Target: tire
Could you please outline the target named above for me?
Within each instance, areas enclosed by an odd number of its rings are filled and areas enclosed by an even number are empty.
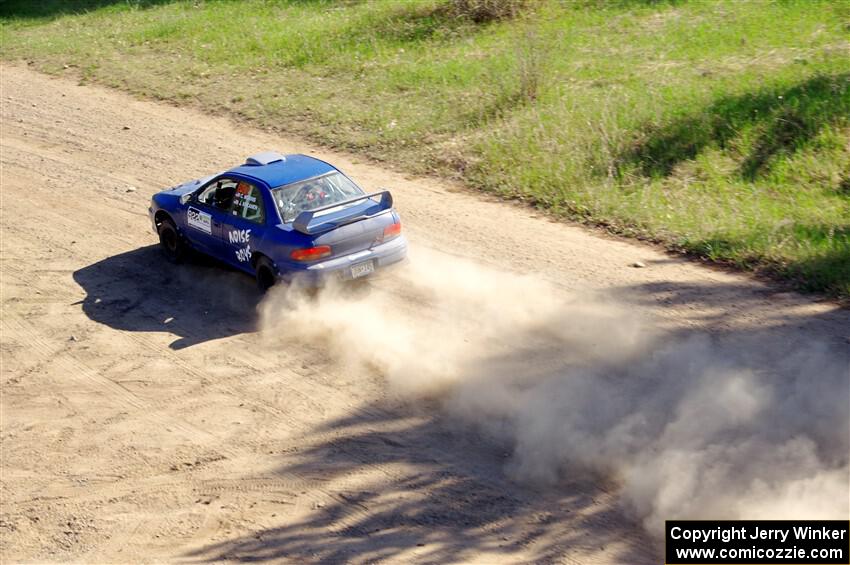
[[[274,286],[277,280],[273,263],[267,257],[260,257],[255,264],[255,275],[258,288],[261,292],[265,292],[273,286]]]
[[[161,249],[166,258],[171,262],[176,264],[184,261],[188,252],[188,248],[185,242],[178,232],[172,220],[167,219],[160,223],[157,230],[159,235]]]

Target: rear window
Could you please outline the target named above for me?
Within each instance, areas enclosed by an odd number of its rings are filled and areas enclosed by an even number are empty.
[[[253,222],[262,224],[264,220],[263,206],[262,197],[258,188],[252,184],[245,181],[239,181],[234,194],[231,211],[232,210],[231,214]]]
[[[274,199],[284,223],[291,223],[302,212],[338,203],[365,194],[362,190],[348,178],[337,171],[320,176],[272,189]]]

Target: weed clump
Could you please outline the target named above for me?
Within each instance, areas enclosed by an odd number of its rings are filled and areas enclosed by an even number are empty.
[[[513,18],[519,15],[524,8],[529,4],[529,0],[451,0],[450,5],[450,9],[455,15],[469,19],[477,23],[484,23]]]

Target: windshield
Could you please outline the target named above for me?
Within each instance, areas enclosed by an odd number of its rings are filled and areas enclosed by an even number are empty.
[[[362,190],[349,179],[337,171],[321,176],[271,189],[274,199],[284,223],[291,223],[302,212],[341,202],[364,194]]]

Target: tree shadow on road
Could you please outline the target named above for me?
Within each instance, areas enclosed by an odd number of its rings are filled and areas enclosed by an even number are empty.
[[[439,563],[506,558],[523,559],[532,554],[535,562],[557,562],[573,551],[596,553],[611,545],[613,562],[650,563],[658,561],[638,526],[623,516],[620,507],[594,476],[579,472],[554,488],[522,486],[503,473],[508,447],[495,439],[435,415],[440,406],[411,407],[407,405],[388,410],[386,405],[366,406],[355,416],[330,422],[303,440],[308,446],[291,457],[280,473],[348,483],[351,477],[378,476],[329,493],[332,501],[317,509],[309,519],[284,527],[263,529],[248,536],[212,544],[187,556],[191,561],[212,562],[223,560],[242,562],[287,560],[324,563],[404,561]]]
[[[496,413],[486,425],[470,421],[444,398],[426,401],[382,401],[360,407],[354,415],[319,426],[301,440],[297,452],[287,452],[278,471],[282,474],[316,478],[328,486],[323,489],[330,502],[316,507],[309,517],[290,525],[264,528],[187,553],[189,561],[210,562],[222,560],[245,562],[288,559],[297,562],[353,562],[414,561],[428,563],[497,559],[555,562],[592,558],[619,563],[658,563],[653,542],[618,500],[619,483],[580,462],[570,467],[571,452],[556,441],[540,445],[543,450],[565,450],[558,481],[545,487],[517,480],[511,464],[516,454],[515,437],[493,431],[516,424]],[[563,377],[564,365],[541,363],[539,374],[519,375],[518,395],[543,384],[537,400],[544,403],[573,402],[554,424],[600,438],[599,451],[604,451],[606,431],[638,413],[649,431],[639,456],[681,417],[680,409],[699,381],[689,380],[689,372],[714,378],[712,368],[753,368],[764,391],[775,392],[776,403],[754,420],[730,428],[714,439],[734,445],[756,433],[764,445],[786,442],[802,433],[813,438],[828,465],[840,465],[850,449],[846,435],[835,431],[848,397],[848,347],[837,339],[842,327],[850,328],[850,312],[839,310],[796,313],[803,299],[747,284],[683,284],[670,282],[625,286],[612,291],[619,301],[634,307],[666,305],[672,308],[694,308],[711,333],[699,333],[712,357],[698,360],[675,346],[694,337],[695,332],[683,329],[665,333],[636,356],[595,360],[587,383],[609,382],[594,392],[578,387],[547,389],[547,382]],[[480,381],[472,393],[486,397],[486,388],[514,378],[530,358],[561,355],[557,349],[524,347],[510,353],[481,360],[482,371],[469,377]],[[755,310],[776,308],[776,318],[754,328],[726,324],[729,310]],[[718,460],[731,468],[753,473],[749,460]],[[605,409],[595,401],[601,395],[614,397]],[[801,334],[816,345],[810,356]],[[568,412],[578,407],[581,415]]]
[[[255,330],[257,305],[262,297],[251,278],[222,266],[209,259],[198,256],[187,264],[173,265],[167,262],[156,244],[110,257],[75,271],[72,278],[88,293],[81,303],[84,313],[92,320],[117,330],[137,332],[171,332],[180,337],[169,346],[176,349]]]

